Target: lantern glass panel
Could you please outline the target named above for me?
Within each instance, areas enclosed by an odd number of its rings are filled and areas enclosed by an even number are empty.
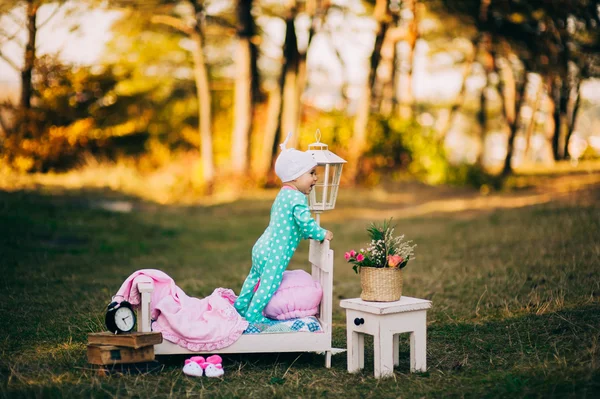
[[[317,166],[318,180],[310,194],[309,198],[311,210],[318,211],[332,210],[335,206],[343,164],[326,164]]]
[[[332,165],[333,175],[331,181],[331,188],[329,197],[328,202],[329,209],[334,209],[336,203],[339,186],[342,172],[343,164]]]
[[[317,181],[311,192],[309,196],[309,201],[310,209],[316,211],[321,211],[325,210],[323,200],[323,196],[325,188],[325,169],[324,165],[319,165],[316,169],[317,177]]]

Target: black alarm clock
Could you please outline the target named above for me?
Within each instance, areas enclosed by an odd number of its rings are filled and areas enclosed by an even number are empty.
[[[136,315],[130,303],[125,301],[118,303],[116,301],[110,303],[108,306],[105,319],[105,323],[108,330],[113,333],[128,333],[132,331],[136,323]]]

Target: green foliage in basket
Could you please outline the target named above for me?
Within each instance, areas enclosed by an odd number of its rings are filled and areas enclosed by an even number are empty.
[[[345,253],[345,260],[353,265],[353,270],[358,273],[358,267],[372,267],[381,268],[388,267],[401,269],[405,267],[410,259],[414,259],[414,249],[417,244],[411,244],[413,240],[407,241],[404,240],[404,235],[394,236],[395,225],[391,225],[391,220],[384,220],[382,225],[377,225],[373,223],[367,228],[371,240],[366,249],[360,249],[359,251],[351,250]]]

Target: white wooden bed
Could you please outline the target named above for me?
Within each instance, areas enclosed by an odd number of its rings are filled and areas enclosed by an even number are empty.
[[[331,368],[332,344],[332,303],[333,281],[333,253],[327,240],[322,243],[310,239],[309,257],[312,279],[321,283],[323,294],[318,317],[323,333],[306,332],[251,334],[243,334],[236,342],[229,346],[221,349],[208,352],[193,352],[171,342],[165,340],[160,344],[154,346],[155,355],[186,354],[208,353],[215,354],[242,353],[302,352],[310,352],[325,353],[325,364],[326,368]],[[150,307],[151,294],[153,290],[153,283],[138,283],[138,289],[141,294],[141,306],[138,317],[138,331],[145,332],[151,331]]]

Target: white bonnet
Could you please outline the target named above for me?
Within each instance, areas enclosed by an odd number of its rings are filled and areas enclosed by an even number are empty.
[[[299,177],[318,165],[310,153],[297,150],[293,148],[286,148],[286,145],[292,134],[290,131],[285,140],[280,146],[282,151],[275,162],[275,173],[284,183],[291,181]]]

